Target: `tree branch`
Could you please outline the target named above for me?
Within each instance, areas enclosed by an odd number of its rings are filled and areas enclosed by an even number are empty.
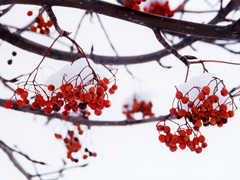
[[[79,124],[83,124],[89,126],[125,126],[141,124],[149,123],[154,122],[162,121],[166,119],[169,115],[162,116],[145,119],[137,120],[128,120],[116,121],[100,120],[102,121],[96,120],[88,120],[74,116],[68,116],[67,118],[63,118],[61,114],[59,113],[54,113],[49,115],[45,114],[43,110],[41,109],[34,110],[29,106],[18,107],[15,101],[13,101],[13,106],[12,110],[14,110],[22,112],[32,113],[32,114],[44,116],[51,119],[55,118],[63,120],[67,122],[69,122]],[[4,107],[4,105],[7,100],[4,99],[0,99],[0,107]]]
[[[159,51],[147,54],[135,56],[103,56],[92,54],[88,54],[87,57],[99,63],[104,64],[108,64],[123,65],[130,64],[143,63],[158,60],[163,57],[170,54],[167,50],[164,49]],[[12,33],[8,30],[7,26],[0,24],[0,38],[5,41],[27,51],[28,51],[44,56],[48,48],[48,47],[42,45],[34,42],[22,37],[16,33]],[[227,4],[225,8],[221,9],[218,13],[208,24],[215,24],[224,20],[227,15],[234,9],[240,5],[240,1],[232,0]],[[74,58],[76,54],[71,52],[62,51],[54,49],[52,49],[47,56],[56,60],[62,60],[71,62],[73,58]],[[185,47],[200,39],[192,36],[188,36],[190,37],[185,37],[182,41],[172,46],[177,50]],[[11,3],[8,1],[2,1],[0,0],[0,4]],[[26,0],[21,1],[27,3]],[[30,1],[33,2],[35,1]]]
[[[76,8],[83,9],[101,14],[115,18],[123,20],[151,28],[155,27],[168,32],[174,32],[182,34],[186,34],[200,37],[204,37],[220,39],[240,39],[240,34],[232,31],[232,25],[222,26],[211,25],[209,24],[196,23],[180,20],[170,18],[146,13],[139,11],[134,10],[120,6],[101,1],[91,0],[93,1],[79,0],[47,0],[43,2],[35,0],[0,0],[0,5],[13,4],[25,4],[38,5],[42,6],[45,2],[52,6],[60,6]],[[239,2],[235,1],[237,6],[234,8],[238,8],[240,4]]]
[[[13,151],[10,149],[9,148],[6,144],[1,141],[0,142],[0,147],[8,156],[11,161],[18,170],[29,180],[32,178],[32,175],[30,174],[26,171],[25,170],[19,163],[16,159],[13,154]]]

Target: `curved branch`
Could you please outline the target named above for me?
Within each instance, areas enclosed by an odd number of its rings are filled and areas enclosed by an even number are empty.
[[[223,26],[219,26],[207,24],[196,23],[180,20],[170,18],[146,13],[139,11],[134,10],[120,6],[101,1],[91,0],[93,1],[79,0],[46,0],[43,2],[34,0],[1,0],[0,5],[11,4],[25,4],[38,5],[42,6],[43,3],[47,3],[52,6],[60,6],[76,8],[83,9],[112,17],[130,22],[151,28],[155,27],[168,32],[176,32],[182,34],[187,34],[200,37],[204,37],[220,39],[240,39],[240,34],[233,31],[232,25]],[[237,6],[234,8],[237,8],[240,4],[236,2]]]
[[[167,50],[164,49],[159,51],[147,54],[135,56],[103,56],[92,54],[88,54],[87,57],[99,63],[104,64],[126,65],[129,64],[143,63],[158,60],[163,57],[170,54]],[[9,43],[20,48],[43,56],[47,52],[48,47],[42,45],[22,37],[17,33],[11,33],[6,26],[0,24],[0,38]],[[216,24],[224,19],[232,10],[239,6],[240,1],[232,0],[227,4],[225,8],[221,9],[217,15],[208,23],[210,24]],[[54,49],[52,49],[47,56],[56,60],[62,60],[71,62],[74,57],[75,57],[75,53],[71,52],[62,51]],[[190,37],[185,37],[182,41],[172,47],[178,50],[187,46],[200,39],[195,37],[189,36]],[[0,0],[0,4],[4,3]],[[26,1],[21,1],[26,3]]]
[[[6,144],[1,141],[0,142],[0,149],[2,149],[8,156],[11,161],[18,170],[29,180],[32,178],[32,175],[27,172],[17,160],[14,156],[13,153],[14,152],[10,149],[9,148]]]
[[[13,101],[13,110],[17,110],[17,111],[30,113],[32,114],[44,116],[48,118],[55,118],[63,120],[67,122],[69,122],[79,124],[83,124],[89,126],[125,126],[141,124],[149,123],[154,122],[162,121],[166,119],[169,115],[162,116],[150,118],[149,119],[133,120],[112,121],[102,120],[101,121],[97,120],[88,120],[80,118],[76,116],[69,116],[66,118],[62,118],[62,115],[59,113],[54,113],[50,115],[45,114],[43,110],[41,109],[35,110],[30,107],[32,106],[24,106],[20,108],[17,105],[15,101]],[[7,100],[3,99],[0,99],[0,107],[3,107],[4,109],[4,105]]]

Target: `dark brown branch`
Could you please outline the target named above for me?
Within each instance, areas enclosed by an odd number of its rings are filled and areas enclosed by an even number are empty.
[[[32,178],[32,175],[27,172],[16,159],[13,154],[13,151],[1,141],[0,142],[0,147],[8,156],[11,161],[18,170],[29,180]]]
[[[186,57],[179,54],[177,50],[168,44],[164,38],[163,38],[159,29],[157,28],[153,28],[153,31],[158,41],[164,46],[167,51],[171,53],[175,56],[180,60],[188,67],[189,65],[188,61]]]
[[[54,174],[59,174],[59,178],[61,176],[63,172],[69,170],[82,167],[85,167],[89,164],[82,164],[84,165],[80,165],[69,167],[65,167],[65,166],[62,168],[56,171],[44,173],[33,175],[31,176],[34,177],[39,177],[46,176]]]
[[[132,64],[149,62],[160,58],[169,54],[166,50],[162,50],[157,52],[151,53],[145,55],[131,56],[104,56],[92,54],[88,54],[87,57],[99,63],[104,64],[112,64],[119,65]],[[48,47],[37,43],[27,39],[15,33],[11,33],[6,26],[0,24],[0,38],[5,41],[24,50],[44,56],[45,55],[47,50],[48,50]],[[56,60],[62,60],[72,62],[72,60],[75,56],[76,54],[72,52],[62,51],[54,49],[51,49],[47,56],[47,57],[52,58]],[[179,47],[184,47],[188,45],[189,40],[187,37],[186,42],[184,41],[178,45],[174,46],[177,49],[181,48]],[[79,54],[78,58],[82,57]]]
[[[0,140],[0,145],[2,145],[9,149],[10,151],[15,152],[26,158],[28,160],[32,162],[37,164],[46,165],[46,163],[38,161],[32,159],[27,155],[10,147],[6,145],[3,141]]]
[[[141,63],[149,62],[151,61],[158,60],[163,57],[169,54],[169,52],[164,49],[164,50],[159,51],[143,55],[133,56],[122,56],[118,57],[114,56],[102,56],[91,54],[86,56],[89,58],[99,63],[106,64],[112,64],[121,65]],[[22,37],[17,34],[13,33],[10,32],[6,26],[0,24],[0,38],[8,42],[13,45],[23,49],[43,56],[46,52],[48,48],[48,47],[42,45],[29,40]],[[225,8],[221,9],[217,15],[208,23],[211,24],[215,24],[224,20],[227,15],[234,9],[235,9],[239,6],[240,2],[240,1],[232,0],[227,4]],[[48,57],[58,60],[63,60],[71,62],[75,55],[74,53],[52,49],[48,55]],[[194,42],[201,39],[194,37],[189,36],[183,39],[182,41],[175,45],[173,47],[178,50],[192,44]],[[4,2],[0,1],[0,4]]]
[[[188,34],[200,37],[204,37],[220,39],[236,39],[240,38],[240,34],[232,31],[232,25],[222,26],[218,26],[206,24],[196,23],[179,20],[174,19],[161,16],[158,16],[130,9],[120,6],[101,1],[91,0],[93,1],[77,0],[50,0],[43,3],[48,3],[51,6],[59,6],[70,7],[88,10],[94,12],[116,18],[148,27],[150,28],[155,27],[168,32],[175,32],[183,34]],[[26,0],[1,0],[0,5],[13,4],[23,4],[42,5],[42,1]],[[236,6],[237,9],[240,3],[238,1],[234,1]]]
[[[52,9],[51,3],[50,5],[47,1],[45,1],[42,6],[43,6],[43,7],[46,11],[55,28],[57,32],[58,32],[60,36],[64,36],[67,37],[70,33],[61,29],[57,21],[57,19]]]
[[[150,118],[149,119],[133,120],[114,121],[108,121],[100,120],[102,121],[94,120],[88,120],[84,119],[74,116],[68,116],[68,118],[62,118],[62,115],[59,113],[54,113],[50,115],[45,114],[43,110],[41,109],[35,110],[30,107],[32,106],[26,106],[19,108],[16,103],[16,102],[13,101],[13,107],[12,109],[17,111],[31,113],[37,115],[45,116],[46,117],[51,119],[54,118],[60,119],[65,121],[78,124],[82,124],[90,126],[125,126],[141,124],[147,123],[156,122],[163,120],[165,120],[168,115]],[[7,101],[4,99],[0,99],[0,107],[4,107],[4,103]]]

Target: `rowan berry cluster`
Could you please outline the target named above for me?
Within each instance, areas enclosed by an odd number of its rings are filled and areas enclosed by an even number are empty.
[[[39,85],[34,87],[36,91],[35,94],[34,100],[32,103],[32,108],[35,109],[43,108],[44,112],[47,114],[51,114],[54,112],[58,112],[63,108],[62,115],[64,118],[68,117],[70,111],[76,112],[85,110],[88,106],[93,110],[95,115],[100,116],[104,108],[108,108],[112,105],[109,99],[108,101],[108,94],[114,94],[118,87],[115,83],[109,89],[110,80],[106,78],[100,79],[93,79],[85,84],[84,85],[83,81],[79,84],[76,83],[78,78],[76,75],[75,79],[71,79],[63,83],[60,87],[56,88],[51,84],[47,86],[49,93],[48,93]],[[19,107],[30,104],[30,98],[28,98],[29,90],[24,89],[19,87],[15,90],[14,97],[16,98],[16,102]],[[13,104],[11,100],[5,102],[5,108],[12,108]],[[36,88],[40,88],[45,94],[45,96],[41,94],[39,90],[36,90]]]
[[[45,21],[42,15],[40,15],[36,18],[35,19],[35,25],[31,26],[30,29],[33,32],[37,32],[38,29],[39,31],[39,33],[42,34],[49,34],[50,32],[50,26],[51,28],[53,24],[51,20]],[[33,12],[32,11],[28,11],[27,14],[28,16],[32,16]]]
[[[170,110],[170,116],[173,116],[180,121],[174,122],[178,127],[177,131],[173,134],[170,133],[170,128],[171,127],[159,124],[158,123],[157,128],[160,134],[159,138],[160,142],[165,142],[172,152],[177,150],[177,143],[182,150],[186,148],[183,146],[188,146],[190,150],[200,153],[207,145],[203,137],[200,132],[200,128],[204,126],[206,127],[210,125],[221,127],[228,122],[228,119],[234,117],[234,111],[236,107],[234,103],[233,98],[228,92],[222,80],[216,77],[212,77],[214,78],[207,84],[201,88],[196,86],[193,87],[185,93],[185,94],[176,88],[177,90],[173,103],[173,106],[176,104],[176,107],[173,107]],[[160,133],[164,131],[165,135]],[[174,121],[167,119],[168,120],[173,122]],[[190,135],[192,134],[192,140]],[[200,146],[199,143],[203,143]],[[193,132],[193,134],[189,132]]]
[[[132,0],[128,1],[126,0],[124,4],[125,7],[137,10],[140,10],[140,6],[138,6],[142,3],[140,2],[146,2],[146,0]]]
[[[158,1],[154,2],[151,2],[149,6],[150,7],[145,7],[143,8],[144,12],[145,12],[158,15],[169,17],[171,17],[175,14],[176,10],[171,10],[169,5],[169,1],[166,1],[163,5],[161,2],[157,2]]]
[[[142,118],[147,117],[145,116],[153,117],[154,115],[154,113],[152,113],[152,106],[153,106],[151,101],[150,100],[147,104],[147,102],[143,101],[138,102],[136,99],[136,98],[133,99],[133,103],[132,106],[128,105],[129,104],[124,105],[123,115],[124,114],[125,114],[127,119],[132,119],[133,121],[134,117],[133,115],[136,113],[140,113],[142,114]]]
[[[202,135],[197,136],[195,133],[193,136],[193,131],[191,128],[185,129],[178,129],[173,135],[169,126],[165,125],[158,124],[157,126],[157,130],[158,130],[160,134],[159,136],[159,140],[161,143],[165,143],[168,148],[169,146],[170,151],[174,152],[175,151],[176,151],[178,147],[183,150],[187,147],[192,151],[196,152],[197,153],[201,153],[203,148],[205,148],[207,147],[207,143],[205,141],[205,137]]]
[[[63,138],[61,134],[56,133],[54,134],[56,139],[61,140],[62,140],[65,145],[65,146],[67,150],[67,158],[71,160],[72,161],[77,163],[79,160],[75,157],[77,156],[76,153],[79,153],[82,149],[83,146],[80,140],[79,136],[83,135],[84,131],[82,130],[80,125],[78,124],[73,124],[73,125],[78,128],[74,130],[68,130],[66,137]],[[95,157],[97,156],[97,153],[95,152],[91,152],[86,147],[84,152],[82,152],[82,159],[87,159],[89,155],[90,156]]]

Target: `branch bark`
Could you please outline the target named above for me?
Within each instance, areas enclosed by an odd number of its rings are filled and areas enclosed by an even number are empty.
[[[71,116],[71,115],[66,118],[62,118],[62,115],[59,113],[54,113],[50,115],[45,114],[43,110],[41,109],[35,110],[30,107],[32,106],[24,106],[20,108],[17,106],[16,102],[13,101],[13,106],[12,110],[29,113],[37,115],[46,116],[44,117],[52,119],[54,118],[66,121],[67,122],[73,123],[86,125],[89,126],[125,126],[141,124],[149,123],[154,122],[162,121],[166,119],[170,115],[164,115],[162,116],[145,119],[135,120],[126,120],[116,121],[100,120],[102,121],[96,120],[88,120],[80,118],[76,116]],[[4,105],[6,101],[5,99],[0,99],[0,107],[3,107],[4,109]]]
[[[32,175],[27,172],[16,159],[13,154],[12,150],[1,141],[0,142],[0,147],[8,156],[11,161],[18,170],[29,180],[31,180],[32,176]]]
[[[134,10],[120,6],[101,1],[91,0],[92,1],[80,0],[47,0],[43,1],[31,0],[1,0],[0,5],[13,4],[25,4],[38,5],[42,6],[44,2],[52,6],[58,6],[69,7],[87,10],[91,12],[94,12],[133,23],[151,28],[155,27],[159,29],[163,30],[167,32],[173,32],[182,34],[186,34],[201,37],[205,37],[219,39],[240,39],[240,34],[232,31],[233,30],[231,25],[223,26],[219,26],[207,24],[196,23],[180,20],[175,19],[146,13],[139,11]],[[238,5],[234,8],[238,8],[240,3],[234,3]]]

